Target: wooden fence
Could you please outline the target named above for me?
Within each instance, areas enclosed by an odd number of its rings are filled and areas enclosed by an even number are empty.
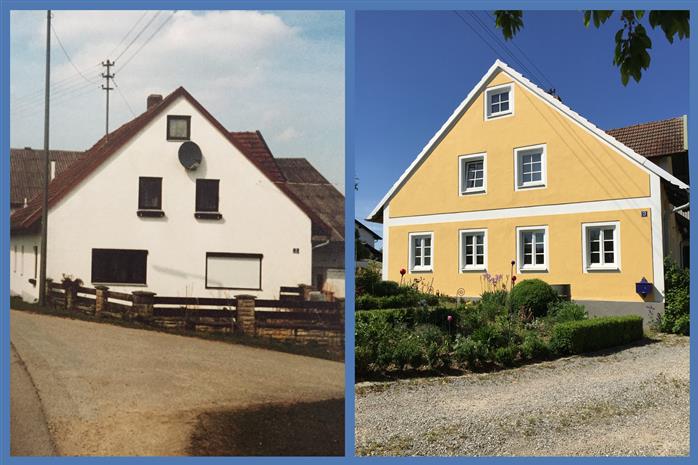
[[[152,292],[138,291],[127,293],[113,291],[104,285],[93,288],[84,287],[77,282],[69,281],[60,284],[47,281],[47,292],[49,305],[96,316],[128,320],[138,320],[154,326],[200,331],[233,332],[283,341],[324,345],[343,352],[344,338],[344,311],[342,302],[332,301],[328,302],[302,300],[303,293],[298,294],[301,298],[294,297],[277,300],[258,299],[250,295],[239,295],[233,298],[185,297],[159,296]],[[303,289],[299,288],[281,288],[286,289]]]

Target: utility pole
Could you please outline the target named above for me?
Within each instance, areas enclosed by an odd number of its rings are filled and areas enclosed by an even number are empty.
[[[39,288],[39,305],[43,307],[46,303],[46,274],[47,252],[47,234],[48,212],[48,190],[50,165],[49,154],[49,119],[50,97],[50,64],[51,10],[47,10],[46,47],[45,93],[44,135],[44,168],[43,191],[41,232],[41,240]]]
[[[110,81],[116,74],[110,74],[110,69],[114,64],[113,60],[111,63],[108,58],[105,62],[101,62],[102,66],[106,67],[106,73],[102,73],[101,76],[106,79],[106,86],[102,84],[102,89],[106,91],[106,125],[105,134],[109,134],[109,92],[115,88],[110,87]]]

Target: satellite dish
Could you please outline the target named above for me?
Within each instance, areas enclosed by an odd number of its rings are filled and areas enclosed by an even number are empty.
[[[179,149],[178,154],[179,160],[186,170],[196,170],[200,165],[202,161],[202,154],[201,150],[197,144],[191,141],[187,141],[182,144]]]

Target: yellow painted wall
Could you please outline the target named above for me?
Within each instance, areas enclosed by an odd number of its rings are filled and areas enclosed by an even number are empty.
[[[485,210],[493,209],[650,196],[649,176],[635,163],[626,159],[597,138],[521,86],[515,83],[514,98],[514,116],[484,121],[484,93],[480,94],[439,144],[389,202],[391,217]],[[547,188],[514,191],[514,148],[534,145],[547,143]],[[459,196],[458,171],[458,157],[462,155],[487,152],[487,193]],[[512,82],[512,78],[500,71],[486,87]]]
[[[635,283],[644,277],[649,281],[653,281],[651,227],[651,211],[643,218],[640,210],[623,210],[621,211],[555,215],[544,217],[518,218],[405,226],[390,226],[389,231],[388,279],[400,282],[400,268],[407,268],[406,281],[421,278],[432,284],[434,289],[448,295],[456,295],[459,288],[463,288],[467,297],[479,296],[484,289],[482,285],[482,272],[459,272],[459,229],[487,228],[488,242],[487,271],[491,274],[510,275],[510,262],[516,258],[516,227],[547,225],[549,250],[548,263],[548,272],[525,272],[517,275],[518,281],[529,278],[539,278],[551,284],[571,284],[572,298],[578,300],[601,300],[639,302],[644,301],[635,291]],[[621,268],[620,272],[597,272],[585,273],[583,269],[582,223],[616,221],[620,222]],[[433,273],[409,273],[408,260],[408,232],[433,232]]]

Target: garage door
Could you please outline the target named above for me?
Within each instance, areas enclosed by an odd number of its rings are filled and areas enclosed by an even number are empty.
[[[261,290],[262,264],[263,254],[209,252],[206,256],[206,287],[212,289]]]

